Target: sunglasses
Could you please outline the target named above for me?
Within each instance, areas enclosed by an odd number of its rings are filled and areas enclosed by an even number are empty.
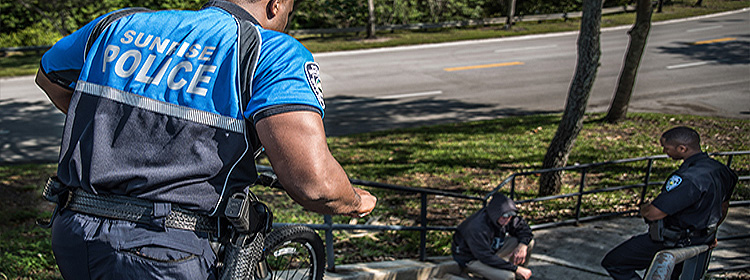
[[[505,212],[507,213],[503,213],[501,217],[505,218],[509,218],[515,215],[515,213],[509,212]]]

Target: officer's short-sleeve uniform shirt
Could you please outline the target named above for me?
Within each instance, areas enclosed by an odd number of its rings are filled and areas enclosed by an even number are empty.
[[[217,208],[221,194],[230,188],[241,187],[253,182],[256,176],[251,139],[252,125],[262,118],[285,112],[304,110],[316,112],[323,116],[324,105],[318,67],[309,51],[291,36],[261,28],[251,15],[235,4],[219,0],[211,0],[203,9],[196,11],[149,11],[134,13],[121,17],[113,17],[128,10],[116,11],[98,18],[54,45],[42,58],[41,70],[53,82],[74,90],[64,129],[57,177],[65,184],[92,192],[126,195],[157,201],[176,203],[186,208],[210,213]]]
[[[662,188],[662,193],[651,203],[666,214],[665,225],[669,227],[692,231],[705,229],[718,223],[722,216],[721,203],[729,201],[738,177],[725,165],[711,158],[705,153],[699,153],[685,160],[678,170],[672,173]]]

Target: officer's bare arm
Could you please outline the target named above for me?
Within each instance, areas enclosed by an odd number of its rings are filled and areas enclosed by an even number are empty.
[[[646,203],[648,204],[644,204],[640,205],[640,214],[645,218],[650,221],[654,221],[663,219],[668,215],[650,203]]]
[[[72,95],[72,91],[53,82],[49,80],[45,74],[40,71],[37,72],[35,81],[38,86],[44,91],[52,102],[61,112],[66,113],[68,109]]]
[[[324,214],[339,214],[355,216],[369,213],[375,207],[375,197],[363,190],[352,187],[344,170],[333,157],[328,149],[322,120],[319,114],[308,111],[295,111],[266,117],[257,122],[256,127],[258,134],[276,174],[287,192],[293,199],[307,209]]]

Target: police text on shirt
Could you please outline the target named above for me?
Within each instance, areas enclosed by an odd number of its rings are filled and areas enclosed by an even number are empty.
[[[127,78],[131,76],[137,71],[134,81],[158,85],[163,81],[165,73],[167,86],[173,90],[179,90],[187,86],[187,93],[205,96],[208,89],[200,87],[199,83],[208,83],[211,79],[210,73],[215,73],[218,66],[201,63],[209,61],[215,50],[216,46],[203,46],[186,42],[179,42],[132,30],[127,30],[119,41],[124,46],[131,44],[140,49],[132,49],[122,52],[120,46],[111,44],[106,46],[102,68],[102,72],[106,72],[108,64],[113,64],[115,74],[120,77]],[[154,48],[158,53],[170,56],[165,62],[154,65],[154,60],[158,57],[153,52]],[[181,71],[188,73],[195,70],[189,83],[183,78],[175,79]],[[142,51],[147,48],[150,52],[141,65],[143,56]],[[198,65],[196,67],[189,59],[193,58]],[[173,57],[179,62],[172,66]],[[151,67],[159,67],[155,71],[151,71]],[[155,73],[151,76],[147,75],[149,72]],[[179,61],[180,57],[185,59]]]

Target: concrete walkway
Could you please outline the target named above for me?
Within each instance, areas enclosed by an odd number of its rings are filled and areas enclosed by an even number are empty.
[[[579,226],[566,226],[534,231],[536,243],[529,266],[533,273],[532,279],[544,279],[555,280],[566,279],[589,280],[611,279],[599,264],[603,256],[613,247],[632,236],[646,231],[647,227],[640,217],[623,217],[585,223]],[[343,265],[336,266],[336,272],[327,272],[324,279],[331,280],[463,280],[472,278],[459,277],[457,265],[448,257],[436,257],[424,262],[412,260],[401,260],[386,262]],[[713,253],[709,269],[746,265],[750,265],[750,239],[745,239],[721,241]],[[718,236],[723,237],[742,235],[750,233],[750,206],[739,206],[730,208],[729,216],[720,228]],[[738,272],[743,277],[750,278],[750,269],[747,268]]]

